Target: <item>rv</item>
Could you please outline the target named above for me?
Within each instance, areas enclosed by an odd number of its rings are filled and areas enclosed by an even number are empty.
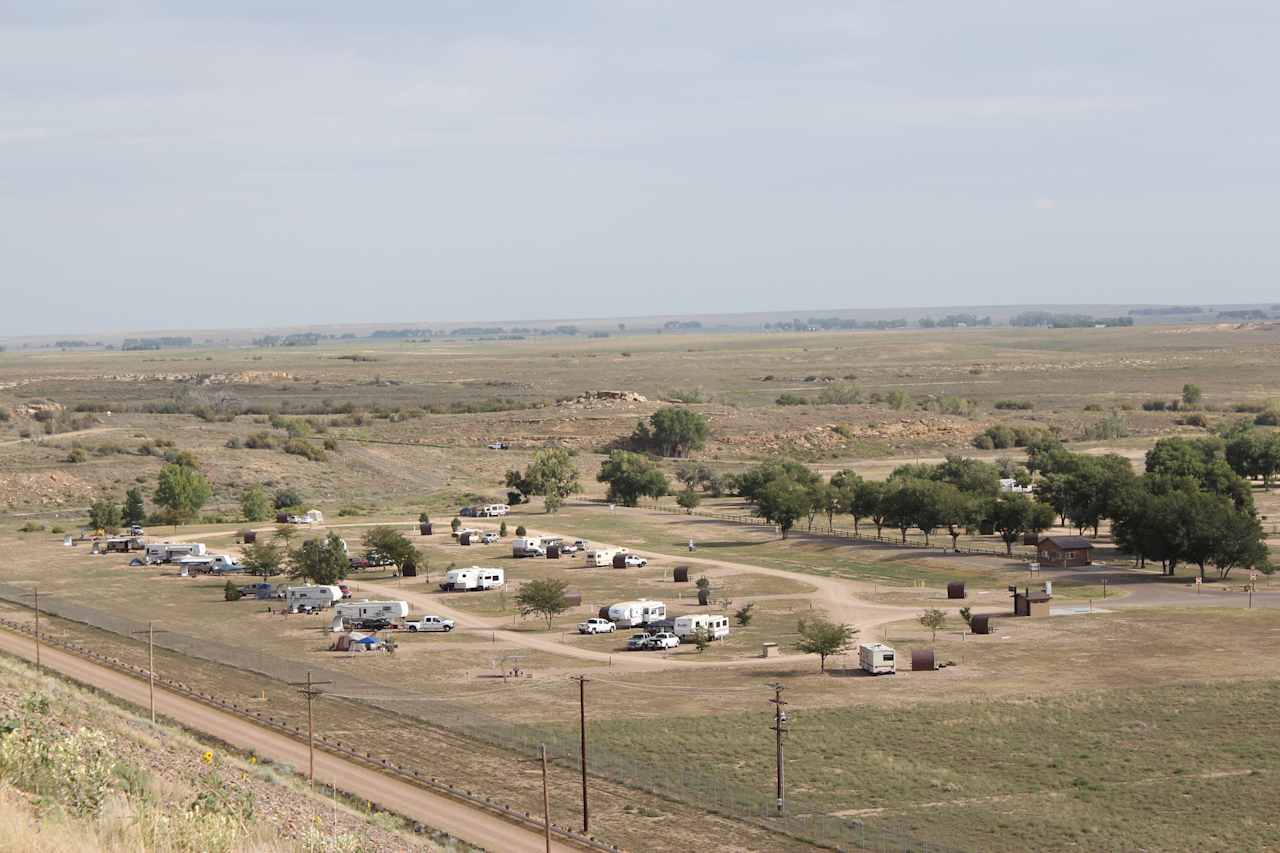
[[[677,617],[674,621],[673,627],[675,635],[682,640],[689,640],[694,638],[699,629],[703,630],[708,639],[717,640],[726,638],[729,634],[729,620],[725,615],[702,614]]]
[[[221,574],[240,571],[241,567],[232,557],[225,555],[207,555],[205,556],[189,556],[180,558],[176,561],[180,568],[180,575],[187,576],[201,574]]]
[[[607,611],[607,618],[618,626],[626,628],[644,625],[650,622],[661,620],[666,617],[666,609],[664,603],[652,600],[639,600],[622,602],[610,606]]]
[[[460,527],[456,530],[452,531],[451,535],[454,540],[461,540],[462,534],[472,534],[478,537],[481,531],[477,529],[468,527]]]
[[[297,612],[303,609],[324,609],[332,606],[343,597],[342,591],[337,585],[321,585],[317,586],[287,587],[285,596],[287,609],[291,612]]]
[[[309,510],[301,516],[301,523],[310,524],[323,524],[324,522],[323,515],[321,511],[314,509]]]
[[[626,549],[602,548],[597,548],[586,552],[586,558],[588,565],[596,567],[607,567],[612,565],[615,555],[621,553],[625,553]]]
[[[337,604],[335,608],[335,617],[351,622],[357,622],[372,619],[381,619],[391,622],[400,622],[408,616],[408,606],[406,601],[364,601]]]
[[[540,539],[536,537],[520,537],[514,540],[512,547],[512,551],[513,557],[524,557],[545,556],[545,550]]]
[[[146,561],[150,563],[164,563],[173,562],[184,557],[200,557],[206,555],[206,549],[203,543],[152,543],[145,546],[145,553]]]
[[[112,537],[107,539],[105,543],[105,552],[118,552],[143,551],[146,547],[143,539],[139,536],[130,536],[128,537]]]
[[[504,570],[495,568],[483,568],[474,566],[466,569],[456,569],[448,571],[445,581],[439,585],[443,591],[482,591],[497,588],[504,585]]]
[[[483,517],[499,517],[508,515],[510,509],[508,505],[504,504],[490,504],[477,508],[476,515]]]
[[[896,673],[895,649],[882,643],[859,644],[859,663],[861,669],[873,675]]]

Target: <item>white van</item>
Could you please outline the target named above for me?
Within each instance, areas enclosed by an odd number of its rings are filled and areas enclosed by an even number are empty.
[[[859,644],[859,663],[861,669],[873,675],[896,673],[896,657],[894,649],[882,643]]]
[[[408,616],[409,609],[406,601],[377,601],[364,600],[356,602],[351,602],[335,605],[335,616],[350,622],[356,622],[369,619],[384,619],[390,622],[400,622]]]
[[[545,556],[545,549],[539,537],[519,537],[513,541],[512,550],[513,557],[526,557]]]
[[[496,568],[485,568],[475,566],[465,569],[456,569],[448,571],[445,581],[439,585],[443,591],[482,591],[497,588],[503,586],[505,581],[504,570]]]
[[[703,630],[708,638],[712,640],[718,640],[726,638],[730,632],[728,619],[725,615],[713,614],[697,614],[678,617],[673,622],[673,632],[682,640],[690,640],[695,636],[699,629]]]
[[[289,612],[297,612],[302,609],[325,609],[331,607],[343,598],[342,590],[336,585],[312,585],[314,586],[287,587],[285,596],[286,606]]]
[[[610,606],[607,611],[607,618],[620,627],[630,628],[666,619],[666,606],[661,602],[650,600],[638,600],[618,603]]]

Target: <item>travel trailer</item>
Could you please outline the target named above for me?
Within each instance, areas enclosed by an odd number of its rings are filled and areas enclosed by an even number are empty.
[[[495,568],[483,568],[474,566],[469,568],[451,570],[447,573],[445,581],[439,585],[443,591],[482,591],[501,587],[504,583],[504,570]]]
[[[241,566],[231,557],[226,555],[185,556],[177,560],[181,575],[186,576],[201,574],[222,574],[241,571]]]
[[[677,617],[673,624],[673,633],[682,640],[689,640],[693,638],[699,629],[703,630],[708,638],[712,640],[718,640],[726,638],[730,632],[728,619],[725,615],[711,614],[697,614]]]
[[[335,605],[335,617],[354,622],[371,619],[384,619],[390,622],[400,622],[408,616],[409,609],[406,601],[375,601],[363,600],[355,602],[351,602]]]
[[[291,612],[297,612],[302,609],[323,609],[331,607],[343,598],[342,590],[337,585],[320,585],[316,586],[287,587],[285,596],[287,609]]]
[[[618,626],[626,628],[639,626],[666,618],[666,606],[661,602],[650,600],[638,600],[622,602],[612,605],[607,610],[607,618]]]
[[[894,649],[882,643],[859,644],[859,663],[861,669],[873,675],[896,673],[896,657]]]
[[[616,555],[620,553],[625,553],[626,549],[608,548],[597,548],[586,552],[586,560],[588,565],[596,567],[604,567],[611,566]]]
[[[519,537],[513,541],[512,550],[513,557],[524,557],[545,556],[545,549],[540,538],[536,537]]]
[[[147,543],[145,551],[146,561],[152,563],[164,563],[173,562],[184,557],[200,557],[206,555],[206,546],[202,543],[166,543]]]

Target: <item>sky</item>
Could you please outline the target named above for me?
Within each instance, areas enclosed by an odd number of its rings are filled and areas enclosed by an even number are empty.
[[[569,318],[830,308],[1038,303],[1280,302],[1278,110],[1280,5],[1270,2],[819,2],[580,0],[358,3],[292,0],[0,2],[0,335],[337,323]]]

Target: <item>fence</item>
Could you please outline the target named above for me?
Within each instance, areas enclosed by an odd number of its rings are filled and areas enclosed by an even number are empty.
[[[316,681],[330,681],[325,694],[361,703],[436,729],[514,753],[526,759],[535,760],[543,743],[561,766],[581,772],[576,712],[567,724],[521,724],[499,718],[456,697],[423,695],[269,652],[167,630],[155,634],[156,646],[178,654],[288,682],[305,681],[308,671]],[[715,766],[700,767],[677,763],[675,758],[658,763],[647,756],[616,749],[594,751],[589,763],[590,776],[739,821],[805,843],[833,849],[947,853],[948,848],[925,843],[848,818],[830,816],[801,797],[788,798],[789,817],[778,817],[770,778],[753,787],[728,783]],[[41,612],[90,626],[139,643],[146,643],[147,625],[55,595],[41,595]],[[424,771],[405,767],[317,733],[317,741],[329,749],[399,773],[420,782],[447,785]],[[157,677],[167,686],[298,734],[297,730],[257,710],[241,709],[200,691],[199,686]],[[0,582],[0,600],[30,608],[32,604],[28,588]],[[478,803],[519,819],[521,814],[473,791],[459,791],[450,786],[449,793],[474,798]],[[112,664],[145,674],[144,670],[114,660]],[[76,652],[101,657],[78,646]],[[568,829],[561,833],[583,843]],[[607,850],[604,842],[585,840]],[[515,690],[542,689],[524,685]],[[519,701],[517,692],[508,701]]]
[[[981,555],[988,555],[1021,560],[1035,558],[1036,552],[1021,546],[1014,546],[1011,553],[1005,548],[971,544],[958,545],[953,548],[948,541],[951,537],[947,534],[935,534],[928,542],[923,535],[915,534],[885,536],[832,527],[811,530],[799,530],[792,528],[790,535],[797,536],[837,538],[877,543],[893,547],[919,549]],[[681,515],[687,514],[725,522],[777,529],[776,525],[757,516],[715,512],[695,509],[691,511],[681,508],[655,503],[652,508],[660,512]]]

